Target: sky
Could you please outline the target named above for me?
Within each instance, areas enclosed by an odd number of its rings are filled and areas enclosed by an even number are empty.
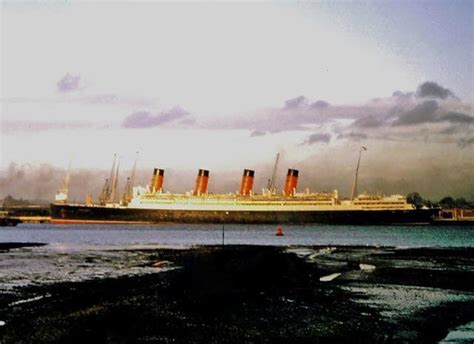
[[[148,182],[150,171],[155,166],[165,169],[169,190],[182,192],[192,187],[197,168],[211,169],[210,190],[220,192],[237,190],[243,168],[256,169],[256,189],[263,187],[270,173],[276,153],[280,152],[279,181],[283,180],[287,167],[300,169],[300,187],[317,191],[337,189],[348,196],[360,147],[365,146],[360,173],[361,191],[384,193],[420,192],[425,197],[438,199],[446,195],[474,199],[474,6],[472,1],[243,2],[76,2],[61,0],[15,2],[6,0],[1,6],[1,86],[0,197],[8,193],[21,197],[51,198],[68,168],[77,179],[71,181],[71,192],[82,198],[85,192],[97,193],[116,154],[120,157],[124,179],[134,162],[138,150],[142,184]]]

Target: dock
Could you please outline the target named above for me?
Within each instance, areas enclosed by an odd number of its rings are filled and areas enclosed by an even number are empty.
[[[49,216],[21,216],[15,217],[17,216],[13,216],[8,218],[12,219],[19,222],[17,223],[50,223],[51,219],[51,217]]]
[[[432,224],[437,225],[474,225],[474,209],[451,208],[453,209],[442,209],[440,212],[438,217],[432,220]]]
[[[51,219],[49,207],[45,206],[19,206],[15,207],[2,207],[0,210],[0,226],[15,226],[20,223],[50,223]]]

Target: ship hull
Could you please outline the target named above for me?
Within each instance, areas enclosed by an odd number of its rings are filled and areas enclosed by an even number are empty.
[[[224,223],[247,224],[282,224],[286,223],[301,224],[310,223],[319,224],[380,225],[409,224],[429,224],[436,211],[432,209],[369,210],[328,210],[296,211],[248,211],[234,210],[230,211],[212,210],[189,210],[149,209],[114,207],[59,204],[51,204],[51,223],[60,224],[91,224],[96,223],[111,224],[182,223]]]

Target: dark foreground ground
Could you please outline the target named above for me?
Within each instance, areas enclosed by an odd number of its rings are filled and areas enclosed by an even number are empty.
[[[144,256],[147,266],[155,265],[157,273],[144,275],[21,287],[0,297],[0,343],[223,343],[436,343],[445,336],[450,328],[474,320],[474,249],[401,249],[366,247],[290,247],[231,246],[227,247],[202,247],[186,250],[161,249],[136,251]],[[333,273],[342,273],[336,279],[324,282],[319,279]],[[3,245],[0,249],[0,256],[18,248]]]

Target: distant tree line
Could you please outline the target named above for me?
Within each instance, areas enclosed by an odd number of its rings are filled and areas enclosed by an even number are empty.
[[[407,202],[411,204],[415,205],[415,207],[420,208],[424,206],[431,208],[431,207],[452,208],[461,208],[465,209],[470,208],[474,208],[474,201],[468,201],[464,198],[457,198],[455,199],[450,196],[446,196],[437,202],[433,202],[430,200],[425,199],[417,192],[412,192],[407,195]]]
[[[3,207],[20,207],[25,206],[23,207],[30,206],[49,206],[49,202],[44,200],[26,200],[21,198],[17,199],[10,195],[7,195],[2,201],[0,198],[0,206]]]
[[[18,199],[16,199],[10,195],[8,195],[3,199],[3,203],[2,201],[4,207],[19,206],[27,206],[31,204],[28,200]]]

